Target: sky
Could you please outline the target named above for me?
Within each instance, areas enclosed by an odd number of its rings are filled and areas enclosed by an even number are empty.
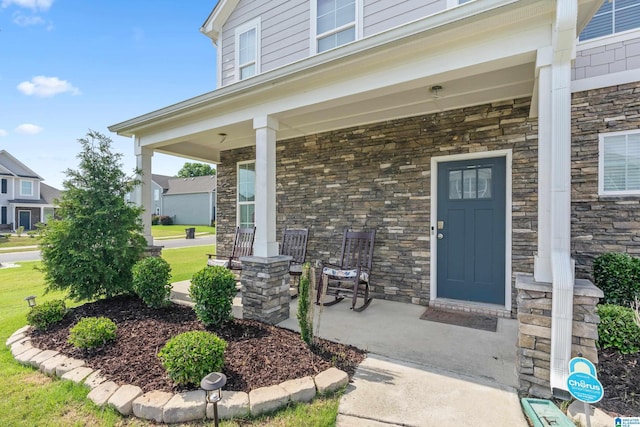
[[[112,150],[122,154],[123,171],[131,175],[135,167],[132,139],[119,136],[108,131],[109,126],[216,89],[216,50],[210,39],[200,33],[199,29],[219,0],[0,0],[0,149],[4,149],[42,177],[45,183],[62,190],[66,169],[78,169],[77,157],[81,147],[77,140],[86,136],[89,130],[97,131],[113,139]],[[174,176],[188,159],[158,154],[153,154],[152,173]]]

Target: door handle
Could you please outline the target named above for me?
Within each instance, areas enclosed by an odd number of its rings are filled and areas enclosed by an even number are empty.
[[[444,237],[443,233],[438,233],[437,236],[438,239],[440,240],[444,238]]]

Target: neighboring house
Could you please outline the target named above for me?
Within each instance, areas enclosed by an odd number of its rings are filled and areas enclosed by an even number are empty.
[[[151,183],[152,191],[151,189],[152,202],[149,210],[152,214],[159,215],[165,215],[163,207],[164,195],[169,189],[169,180],[173,177],[157,174],[151,174]],[[136,202],[141,187],[136,187],[133,191],[124,196],[126,200],[132,202]]]
[[[255,256],[276,260],[278,232],[285,226],[310,226],[308,259],[336,260],[342,228],[377,228],[372,285],[375,298],[515,316],[518,310],[517,294],[531,279],[531,287],[553,295],[553,304],[536,314],[555,324],[535,343],[520,353],[525,362],[546,353],[539,367],[536,360],[520,372],[532,388],[524,391],[539,394],[541,389],[564,389],[572,343],[573,296],[575,278],[589,278],[592,259],[604,251],[640,252],[640,0],[529,0],[421,1],[357,0],[338,2],[315,0],[221,0],[200,29],[217,45],[219,89],[109,127],[111,131],[133,138],[139,168],[149,170],[154,150],[218,164],[218,249],[228,252],[235,226],[256,226]],[[591,358],[596,352],[591,338],[584,347]],[[149,193],[142,200],[144,207],[151,203]]]
[[[45,223],[54,215],[55,200],[60,197],[60,191],[43,183],[43,178],[14,157],[5,150],[0,150],[0,229],[14,230],[21,226],[26,230],[34,229],[39,222]]]
[[[172,216],[175,224],[202,225],[210,225],[215,220],[216,180],[216,176],[198,176],[200,177],[180,178],[172,178],[168,180],[168,190],[163,197],[164,211],[166,215]]]

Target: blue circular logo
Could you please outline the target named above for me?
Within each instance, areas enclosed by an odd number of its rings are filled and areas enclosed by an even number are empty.
[[[568,377],[567,382],[568,390],[574,398],[583,402],[590,403],[595,403],[601,400],[604,394],[604,390],[602,385],[598,379],[594,376],[583,372],[573,372]]]

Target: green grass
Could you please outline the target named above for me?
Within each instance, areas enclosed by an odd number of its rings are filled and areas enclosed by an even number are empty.
[[[198,226],[186,225],[152,225],[152,234],[154,238],[160,238],[185,237],[185,229],[195,227],[196,229],[196,233],[201,235],[206,234],[216,234],[215,227],[199,225]]]
[[[0,388],[2,395],[0,402],[0,426],[95,426],[99,427],[150,426],[157,425],[132,418],[124,418],[110,408],[99,408],[86,398],[88,391],[85,387],[47,376],[36,370],[16,363],[4,342],[13,332],[26,324],[27,304],[23,297],[36,294],[37,303],[64,297],[59,291],[44,295],[45,286],[42,273],[34,269],[40,262],[23,262],[20,267],[0,269]],[[223,421],[220,425],[224,427],[268,427],[307,426],[323,427],[334,426],[340,395],[320,398],[309,404],[296,404],[271,415],[237,421]],[[205,253],[215,249],[210,246],[163,250],[163,257],[171,264],[175,280],[184,280],[190,278],[192,274],[206,265]],[[191,425],[214,426],[212,421],[187,424]],[[67,300],[67,306],[76,305]]]
[[[20,247],[29,246],[37,246],[39,243],[39,239],[36,237],[31,237],[24,234],[20,237],[14,235],[10,235],[6,238],[0,238],[0,252],[4,248]]]

